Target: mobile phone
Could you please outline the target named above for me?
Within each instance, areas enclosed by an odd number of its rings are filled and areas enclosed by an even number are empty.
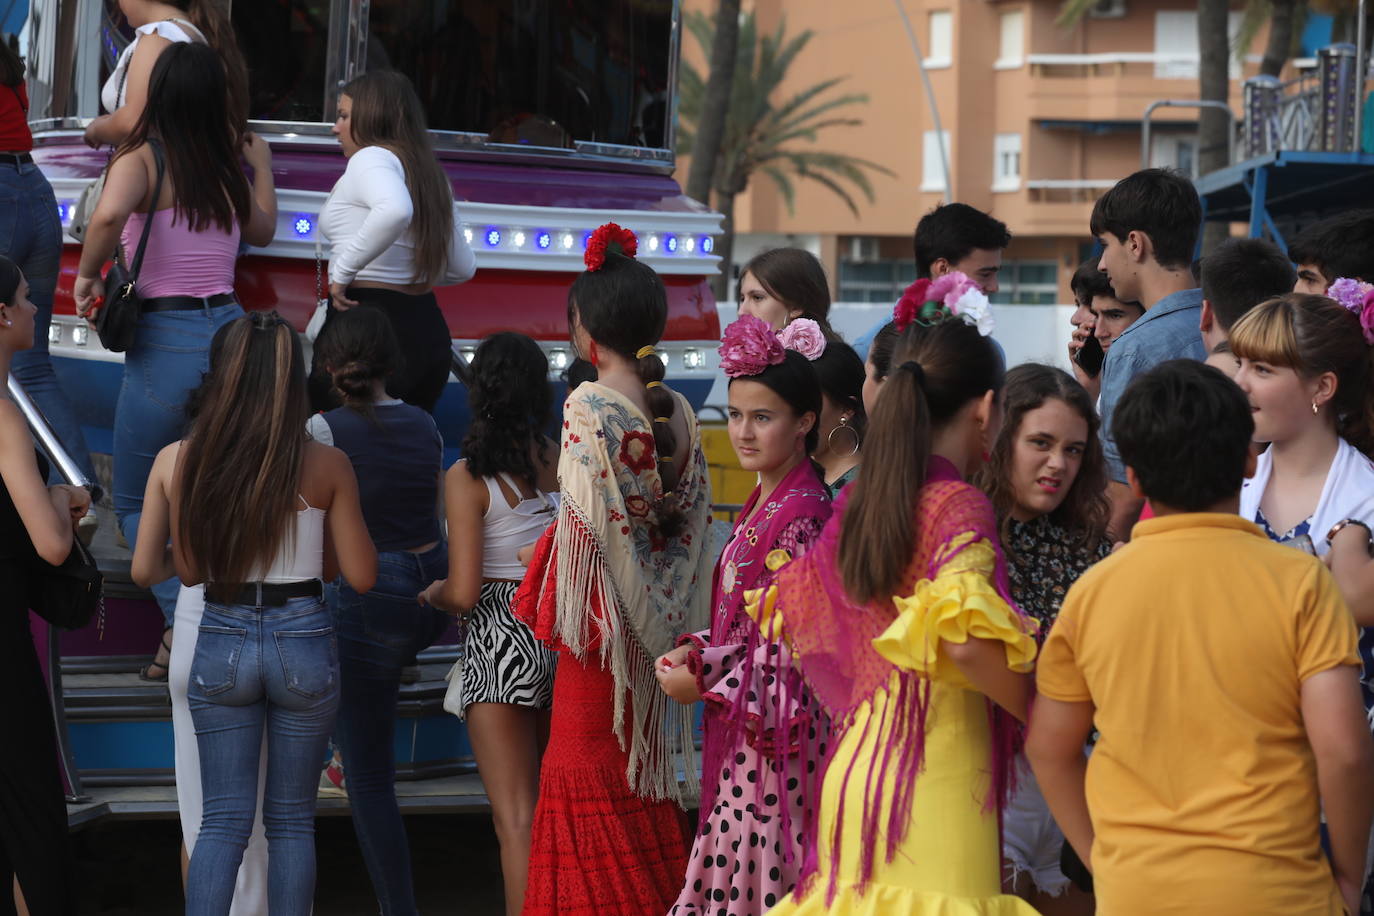
[[[1105,356],[1099,340],[1095,337],[1088,337],[1075,355],[1075,363],[1090,377],[1096,378],[1101,371]]]

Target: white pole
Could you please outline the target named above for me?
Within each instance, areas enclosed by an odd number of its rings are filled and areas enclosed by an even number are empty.
[[[936,133],[943,179],[943,202],[947,204],[951,202],[952,192],[948,157],[936,101],[924,62],[924,58],[910,20],[904,8],[902,0],[893,0],[901,17],[914,54],[927,99]]]
[[[1359,0],[1357,7],[1357,20],[1356,93],[1354,119],[1354,151],[1357,155],[1363,151],[1362,139],[1363,111],[1366,99],[1367,74],[1369,62],[1366,50],[1366,33],[1365,0]]]

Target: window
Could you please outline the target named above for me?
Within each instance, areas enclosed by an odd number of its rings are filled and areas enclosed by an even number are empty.
[[[1024,55],[1024,14],[1020,9],[1002,14],[999,18],[1000,32],[999,57],[994,64],[994,69],[1014,69],[1022,66]]]
[[[1155,15],[1155,77],[1173,79],[1197,79],[1199,62],[1198,23],[1196,10],[1176,11],[1157,11]],[[1228,21],[1228,48],[1234,48],[1244,14],[1240,12],[1231,12]],[[1233,52],[1230,56],[1230,78],[1235,79],[1240,76],[1240,61]]]
[[[1191,132],[1185,133],[1166,132],[1162,131],[1151,136],[1150,165],[1155,168],[1175,168],[1192,177],[1196,178],[1196,134]]]
[[[1021,183],[1020,161],[1021,157],[1021,135],[1017,133],[996,134],[994,141],[994,172],[992,191],[1016,191],[1020,189]]]
[[[944,146],[944,159],[952,164],[950,153],[950,137],[948,131],[925,131],[923,137],[922,181],[920,187],[921,191],[945,191],[945,167],[941,160],[940,146]]]
[[[431,129],[485,133],[494,142],[570,147],[578,140],[662,149],[668,142],[669,92],[668,77],[673,26],[673,4],[632,0],[566,4],[501,0],[370,0],[365,68],[393,67],[411,78],[426,108]]]
[[[841,260],[839,267],[838,294],[837,301],[850,302],[872,302],[895,303],[901,296],[905,288],[916,278],[915,259],[865,261]]]
[[[993,304],[1020,304],[1033,305],[1056,304],[1058,300],[1058,267],[1054,260],[1042,261],[1004,261],[998,275],[999,291],[989,296]]]
[[[928,18],[929,32],[925,63],[926,68],[943,68],[951,66],[952,60],[952,13],[948,11],[931,11]]]
[[[256,120],[302,122],[328,122],[334,120],[334,112],[325,110],[325,92],[331,9],[330,0],[289,0],[285,2],[256,4],[236,3],[232,5],[231,19],[239,46],[249,66],[249,117]]]

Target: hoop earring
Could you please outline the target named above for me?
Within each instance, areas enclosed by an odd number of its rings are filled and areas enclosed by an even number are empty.
[[[833,449],[833,438],[835,434],[843,429],[853,436],[854,443],[849,454],[851,457],[859,452],[861,442],[859,434],[856,429],[847,425],[847,417],[841,417],[839,424],[833,428],[827,437],[827,447]]]

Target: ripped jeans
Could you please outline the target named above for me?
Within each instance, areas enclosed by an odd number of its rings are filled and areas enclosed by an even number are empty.
[[[314,823],[319,772],[338,707],[340,683],[338,649],[331,614],[320,600],[309,597],[289,599],[282,607],[228,606],[206,601],[191,668],[188,696],[200,753],[204,816],[187,875],[187,916],[228,915],[239,867],[256,814],[259,757],[265,728],[268,755],[262,816],[268,843],[268,906],[273,916],[305,916],[311,912],[316,872]]]

